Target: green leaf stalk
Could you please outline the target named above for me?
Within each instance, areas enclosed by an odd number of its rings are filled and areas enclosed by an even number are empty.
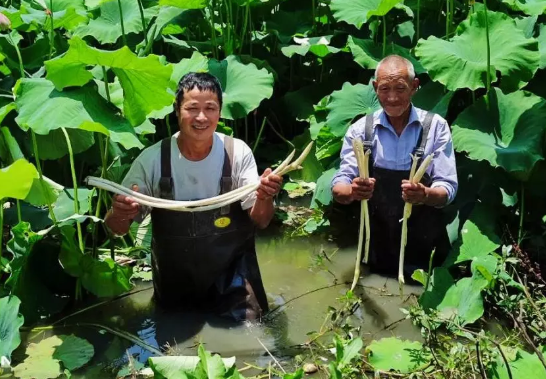
[[[49,212],[50,217],[55,225],[57,225],[57,220],[55,215],[53,211],[51,199],[49,197],[49,193],[46,188],[40,162],[39,153],[36,140],[36,136],[33,130],[31,128],[31,136],[33,147],[33,152],[35,157],[36,165],[39,175],[40,182],[43,191],[47,199],[47,204]]]

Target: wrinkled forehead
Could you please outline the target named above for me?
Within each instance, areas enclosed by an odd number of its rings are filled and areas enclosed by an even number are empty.
[[[381,67],[377,74],[376,80],[379,85],[384,84],[404,83],[410,86],[411,82],[407,68],[403,65],[386,65],[383,67]]]
[[[209,90],[201,90],[195,86],[193,89],[185,91],[184,92],[182,100],[183,103],[189,102],[202,103],[211,103],[209,102],[219,103],[218,95],[214,92]]]

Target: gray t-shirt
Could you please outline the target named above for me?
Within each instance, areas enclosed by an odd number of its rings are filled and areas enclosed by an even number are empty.
[[[217,196],[220,192],[220,182],[224,160],[224,134],[215,133],[213,137],[213,143],[211,151],[207,157],[199,161],[191,161],[187,159],[180,153],[177,143],[178,132],[171,137],[171,173],[174,184],[174,199],[182,201],[191,200],[198,200]],[[160,197],[159,181],[161,176],[161,141],[144,150],[133,163],[122,183],[123,186],[131,188],[134,183],[139,187],[138,191],[149,196]],[[260,178],[258,174],[256,163],[251,150],[245,142],[239,139],[234,139],[234,153],[232,171],[233,189],[241,187],[250,183],[257,183]],[[252,207],[256,200],[255,192],[241,200],[242,208],[246,210]],[[140,223],[151,210],[147,207],[141,206],[141,215],[134,220]]]

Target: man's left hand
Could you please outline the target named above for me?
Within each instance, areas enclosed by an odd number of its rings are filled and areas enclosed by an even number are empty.
[[[418,205],[419,204],[424,204],[427,198],[427,187],[420,183],[412,183],[408,180],[402,180],[402,198],[405,202]]]
[[[260,183],[256,193],[258,199],[263,200],[271,199],[280,192],[281,187],[283,180],[281,176],[275,174],[271,174],[272,170],[268,167],[261,176]]]

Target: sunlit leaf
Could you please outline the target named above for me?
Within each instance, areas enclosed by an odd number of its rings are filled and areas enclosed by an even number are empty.
[[[71,371],[78,369],[90,361],[94,354],[94,347],[86,340],[72,335],[64,336],[62,335],[58,337],[63,341],[61,345],[56,347],[52,357],[62,362],[64,367]]]
[[[393,337],[388,338],[384,338],[378,341],[373,341],[368,345],[367,350],[369,353],[368,360],[371,365],[377,370],[389,371],[394,370],[401,373],[409,373],[427,364],[431,358],[430,354],[424,350],[421,342],[403,340]]]
[[[539,16],[543,14],[546,10],[546,0],[502,0],[505,4],[509,5],[512,9],[521,11],[529,15]]]
[[[56,348],[62,344],[62,340],[57,336],[53,336],[48,338],[43,339],[37,343],[30,343],[25,352],[29,356],[21,363],[14,367],[14,373],[17,378],[24,379],[35,379],[37,378],[44,379],[56,378],[62,374],[60,360],[52,358]]]
[[[5,168],[0,169],[0,183],[3,183],[0,187],[0,199],[9,198],[24,199],[28,194],[32,186],[34,179],[38,177],[38,173],[34,165],[23,159],[18,159],[17,161]]]
[[[198,9],[203,8],[206,6],[207,2],[206,0],[159,0],[159,5],[162,6],[171,6],[183,9]]]
[[[24,324],[24,318],[19,313],[20,300],[15,296],[7,296],[0,299],[0,358],[5,357],[9,360],[13,351],[18,347],[21,342],[19,331],[19,328]]]
[[[331,0],[330,7],[334,16],[337,21],[344,21],[359,28],[371,18],[374,16],[384,16],[398,3],[402,2],[402,0]]]
[[[441,82],[451,91],[461,88],[468,88],[472,90],[486,87],[487,58],[485,20],[484,12],[476,12],[468,19],[462,22],[457,29],[455,37],[448,41],[432,36],[425,40],[420,40],[415,50],[417,56],[433,80]],[[502,77],[501,81],[503,88],[514,90],[521,87],[531,79],[538,68],[540,56],[538,50],[538,44],[536,40],[526,38],[523,31],[518,29],[514,21],[506,14],[488,11],[488,16],[490,41],[491,61],[490,73],[493,81],[496,77],[496,71],[500,72]]]
[[[142,58],[137,56],[126,47],[113,51],[104,51],[90,47],[82,40],[78,38],[71,38],[69,51],[62,56],[46,62],[47,78],[53,82],[58,90],[71,86],[81,86],[93,79],[92,74],[85,69],[87,65],[98,65],[110,67],[117,76],[123,89],[124,95],[123,109],[125,117],[135,126],[142,124],[145,120],[147,115],[151,112],[172,104],[174,97],[169,91],[172,70],[170,66],[166,66],[161,63],[158,56],[152,55]]]

